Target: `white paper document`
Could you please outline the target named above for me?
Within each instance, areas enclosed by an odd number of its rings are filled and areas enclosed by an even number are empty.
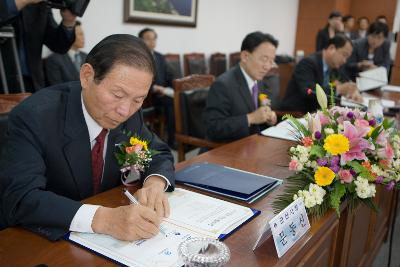
[[[379,67],[377,68],[376,68],[365,71],[359,73],[359,77],[356,78],[356,82],[357,86],[360,91],[364,91],[374,89],[388,84],[388,75],[387,71],[385,67]]]
[[[261,134],[268,137],[280,138],[281,139],[293,141],[297,141],[297,140],[294,133],[298,132],[297,131],[289,122],[288,120],[284,120],[276,125],[268,128],[262,131]],[[308,124],[304,118],[303,118],[299,119],[298,120],[304,125]]]
[[[361,103],[357,103],[343,96],[341,98],[341,103],[339,103],[343,106],[350,107],[368,107],[369,101],[373,99],[379,99],[381,103],[381,105],[385,108],[390,108],[395,107],[396,104],[394,100],[381,99],[373,95],[365,93],[362,94],[363,100],[363,102]]]
[[[183,266],[183,262],[180,261],[177,250],[180,243],[188,239],[195,237],[208,237],[218,239],[221,235],[228,234],[249,219],[254,216],[254,212],[249,208],[225,201],[217,199],[183,189],[176,188],[174,192],[169,193],[169,201],[171,209],[170,217],[163,220],[162,225],[165,235],[160,233],[156,236],[150,239],[131,242],[121,241],[106,235],[72,232],[69,237],[70,240],[107,257],[128,266],[138,266],[142,267],[159,266]]]
[[[386,86],[382,86],[381,89],[383,91],[398,92],[400,92],[400,86],[388,85],[384,85]]]

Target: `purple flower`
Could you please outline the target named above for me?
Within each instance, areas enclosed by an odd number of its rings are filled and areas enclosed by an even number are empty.
[[[339,160],[340,160],[339,156],[333,156],[330,163],[331,166],[338,165],[339,164]]]
[[[386,189],[387,191],[391,191],[394,187],[395,183],[396,182],[392,181],[388,184],[387,183]]]
[[[320,131],[316,131],[314,134],[314,136],[317,140],[321,139],[322,135]]]
[[[350,169],[350,172],[352,176],[356,176],[357,173],[352,169]]]
[[[384,178],[383,176],[378,176],[376,179],[375,183],[377,184],[381,184],[383,182]]]
[[[350,112],[347,113],[347,117],[350,119],[354,118],[354,113],[350,111]]]
[[[334,165],[329,168],[335,173],[338,173],[340,169],[340,166],[338,165]]]
[[[326,166],[328,162],[329,161],[325,158],[319,158],[321,159],[317,159],[317,164],[320,166]]]
[[[368,121],[370,126],[374,126],[376,123],[375,119],[372,119]]]

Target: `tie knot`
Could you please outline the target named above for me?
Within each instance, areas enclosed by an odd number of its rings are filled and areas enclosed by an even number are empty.
[[[96,137],[96,141],[99,142],[104,143],[105,138],[108,132],[108,130],[103,128],[99,135]]]

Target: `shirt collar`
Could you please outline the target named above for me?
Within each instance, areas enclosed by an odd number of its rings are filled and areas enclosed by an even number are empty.
[[[88,112],[86,108],[84,103],[82,93],[81,96],[81,100],[82,108],[84,116],[85,121],[88,129],[90,140],[92,143],[101,132],[103,128],[94,120]]]
[[[255,83],[257,83],[257,81],[252,79],[240,65],[240,70],[241,70],[244,76],[247,83],[248,87],[250,91],[251,93],[252,91],[252,89]]]
[[[329,69],[329,66],[328,65],[322,57],[323,71],[324,75]]]
[[[68,55],[72,61],[73,63],[75,60],[75,54],[80,52],[78,51],[80,50],[75,50],[71,49],[68,51]]]

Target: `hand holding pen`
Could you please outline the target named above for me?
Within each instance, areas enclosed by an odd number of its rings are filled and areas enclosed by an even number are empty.
[[[136,205],[140,205],[139,201],[126,189],[123,189],[123,191],[125,195],[129,200],[132,204]],[[163,228],[161,224],[160,227],[160,233],[163,233],[161,234],[166,235],[164,228]]]

